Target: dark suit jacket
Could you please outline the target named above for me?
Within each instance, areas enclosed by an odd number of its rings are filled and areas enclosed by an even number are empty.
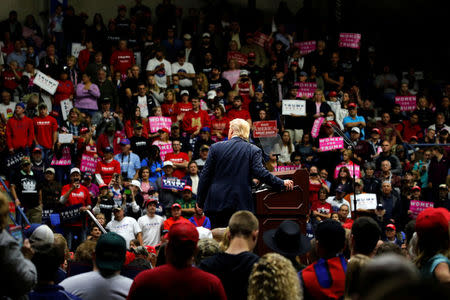
[[[206,163],[200,176],[198,188],[198,203],[200,207],[204,207],[205,212],[211,211],[216,212],[226,209],[239,210],[248,210],[254,212],[254,204],[251,193],[251,184],[252,178],[257,178],[261,181],[279,189],[283,187],[284,181],[273,175],[263,167],[262,160],[262,151],[257,147],[238,137],[234,137],[228,141],[220,142],[213,144],[210,149]]]

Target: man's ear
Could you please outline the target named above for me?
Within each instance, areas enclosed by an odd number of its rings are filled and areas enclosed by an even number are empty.
[[[252,239],[256,244],[257,238],[258,240],[259,231],[260,230],[256,230],[252,232]]]

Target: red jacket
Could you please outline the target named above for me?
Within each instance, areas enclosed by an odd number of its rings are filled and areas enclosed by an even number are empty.
[[[58,80],[59,83],[54,96],[54,104],[56,105],[60,105],[60,102],[67,99],[72,95],[74,94],[74,87],[72,81],[68,79],[69,80],[64,81]]]
[[[82,73],[85,72],[86,69],[89,63],[90,56],[91,54],[89,50],[87,49],[83,49],[85,50],[80,51],[78,58],[78,66],[80,70]]]
[[[33,121],[29,118],[25,116],[21,119],[17,118],[14,114],[14,116],[8,120],[6,130],[6,136],[8,148],[11,149],[11,148],[16,149],[29,147],[33,144],[34,138],[34,130]]]
[[[198,129],[200,129],[204,127],[210,127],[210,118],[207,112],[203,110],[199,110],[198,112],[190,111],[186,113],[184,118],[183,119],[182,126],[184,130],[185,131],[191,134],[195,132]]]
[[[98,137],[97,144],[97,151],[99,156],[103,158],[104,154],[103,150],[107,147],[111,146],[109,142],[108,137],[105,132]],[[122,133],[118,131],[114,134],[113,143],[114,155],[121,153],[120,140],[124,137]]]

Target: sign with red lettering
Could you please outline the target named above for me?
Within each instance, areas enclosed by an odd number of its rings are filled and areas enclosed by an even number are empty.
[[[416,200],[411,200],[409,209],[411,212],[411,214],[412,218],[416,219],[419,213],[426,209],[430,207],[434,207],[434,203],[432,202]]]
[[[395,99],[395,103],[400,105],[402,111],[412,111],[416,109],[416,96],[396,96]]]
[[[259,32],[255,32],[253,36],[254,42],[254,44],[264,48],[266,45],[269,46],[273,43],[273,38],[263,33]]]
[[[149,120],[150,132],[154,133],[161,129],[166,128],[169,130],[170,133],[171,129],[172,121],[170,117],[157,117],[153,116],[148,118]]]
[[[299,88],[308,89],[317,89],[317,83],[315,82],[295,82],[294,85],[295,86]]]
[[[361,34],[357,33],[340,33],[339,37],[339,41],[338,43],[339,47],[346,48],[348,48],[359,49],[360,47]]]
[[[244,66],[247,64],[248,60],[248,59],[247,55],[241,53],[236,51],[229,51],[227,57],[227,61],[229,61],[232,59],[236,60],[240,65],[240,66]]]
[[[353,168],[355,171],[355,176],[356,178],[360,178],[361,173],[360,172],[360,166],[351,162],[348,164],[346,164],[342,163],[336,166],[334,174],[334,178],[337,178],[340,170],[343,166],[344,167],[348,168],[351,177],[353,178]]]
[[[294,43],[294,46],[300,49],[300,54],[305,55],[310,53],[316,50],[316,41],[302,41],[304,42],[300,42]]]
[[[319,146],[320,150],[324,152],[333,150],[340,149],[344,148],[344,141],[342,137],[331,137],[329,138],[325,138],[319,139]]]
[[[173,152],[172,145],[171,143],[166,143],[168,144],[159,144],[158,146],[160,149],[160,156],[163,161],[165,160],[165,157],[167,153],[169,153]]]
[[[277,135],[278,131],[277,124],[276,120],[272,120],[270,121],[258,121],[253,123],[254,125],[253,137],[255,138],[274,137]]]

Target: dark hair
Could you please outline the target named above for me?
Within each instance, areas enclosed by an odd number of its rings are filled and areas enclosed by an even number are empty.
[[[317,225],[317,229],[316,230],[315,235],[320,247],[326,252],[326,256],[334,256],[338,253],[342,251],[345,245],[346,238],[345,237],[345,231],[341,224],[335,220],[327,219]]]
[[[353,248],[354,252],[366,255],[370,255],[375,248],[377,243],[380,238],[381,232],[380,228],[376,222],[372,219],[368,217],[361,217],[356,219],[352,226],[353,244]]]
[[[197,247],[197,242],[189,240],[187,241],[181,241],[177,240],[175,241],[171,241],[167,244],[166,249],[167,262],[168,262],[177,268],[181,268],[185,267],[192,257],[196,253]]]

